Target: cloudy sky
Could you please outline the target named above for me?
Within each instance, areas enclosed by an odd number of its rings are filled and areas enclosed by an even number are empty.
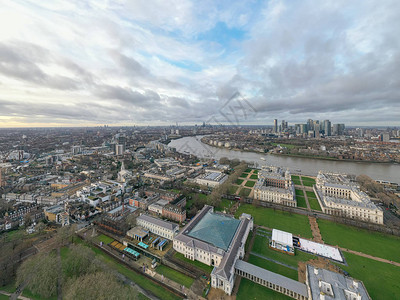
[[[213,1],[125,0],[6,1],[0,0],[0,127],[33,126],[129,125],[200,124],[204,121],[230,119],[229,114],[244,124],[272,124],[274,118],[287,120],[291,123],[305,122],[306,118],[329,119],[333,122],[351,125],[400,125],[400,1],[373,1],[290,1]]]

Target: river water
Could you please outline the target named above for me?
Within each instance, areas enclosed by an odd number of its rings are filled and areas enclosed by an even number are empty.
[[[397,164],[338,161],[283,156],[268,154],[262,154],[250,152],[236,151],[227,149],[212,147],[200,141],[201,135],[194,137],[186,137],[171,141],[169,146],[177,149],[179,153],[193,154],[200,158],[211,158],[218,159],[222,157],[226,157],[230,159],[236,158],[250,163],[254,163],[259,166],[266,165],[273,165],[288,168],[293,172],[298,173],[301,169],[301,173],[309,175],[316,175],[319,170],[352,174],[356,175],[365,174],[376,180],[384,180],[392,182],[400,183],[400,165]]]

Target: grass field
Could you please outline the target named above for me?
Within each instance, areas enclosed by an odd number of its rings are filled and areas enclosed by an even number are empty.
[[[0,294],[0,300],[9,300],[9,296],[3,295],[5,294]]]
[[[301,178],[304,186],[308,186],[312,187],[316,182],[315,183],[315,179],[308,177],[302,176]]]
[[[242,188],[240,192],[240,195],[245,197],[249,196],[249,195],[251,191],[251,189],[247,188]]]
[[[236,182],[237,185],[241,185],[242,184],[244,180],[242,179],[237,179]]]
[[[248,168],[243,172],[248,173],[249,173],[253,170],[249,168]]]
[[[298,207],[307,208],[307,206],[306,202],[305,197],[300,196],[296,196],[297,204]]]
[[[310,197],[313,198],[317,198],[314,192],[315,191],[306,191],[307,197],[310,198]]]
[[[240,177],[242,178],[246,178],[249,174],[250,173],[245,173],[245,172],[241,174]]]
[[[374,256],[400,262],[399,248],[400,244],[400,237],[390,235],[381,233],[368,231],[365,229],[335,223],[325,220],[318,219],[318,223],[323,240],[328,244],[334,245],[338,245],[342,247],[361,252]]]
[[[258,170],[256,169],[254,169],[253,172],[253,174],[258,174]]]
[[[299,176],[293,175],[292,174],[291,178],[294,184],[297,185],[301,185],[300,179]]]
[[[400,291],[400,267],[395,266],[385,263],[376,261],[349,253],[344,252],[344,255],[349,266],[339,266],[349,272],[350,276],[363,282],[369,294],[372,299],[383,299],[381,300],[399,299]]]
[[[292,214],[288,212],[284,212],[268,208],[258,207],[248,204],[242,204],[238,209],[235,215],[237,218],[243,213],[251,214],[254,218],[254,222],[259,225],[265,226],[270,228],[274,228],[290,232],[294,234],[298,234],[304,237],[308,238],[312,238],[312,235],[308,219],[305,215]]]
[[[294,280],[298,280],[298,273],[297,271],[287,267],[270,261],[253,255],[250,255],[248,262],[255,265],[286,277],[290,278]]]
[[[312,198],[308,197],[309,204],[311,209],[315,210],[322,211],[322,210],[318,201],[316,198]]]
[[[108,244],[114,241],[114,239],[103,234],[102,234],[97,237],[98,241],[100,241],[104,243],[104,244]]]
[[[29,298],[33,300],[56,300],[57,298],[57,296],[52,297],[48,298],[44,298],[40,296],[33,294],[29,289],[25,288],[23,291],[22,296]]]
[[[254,174],[250,176],[250,180],[251,179],[257,180],[258,179],[258,175],[254,175]]]
[[[304,193],[303,190],[295,189],[295,192],[296,196],[300,196],[304,197]]]
[[[292,298],[282,294],[274,291],[268,288],[255,283],[247,279],[243,278],[241,280],[239,289],[237,294],[236,299],[241,300],[269,299],[276,300],[288,300]]]
[[[238,188],[239,187],[235,186],[231,185],[229,188],[229,192],[228,190],[229,194],[233,195],[234,194],[235,194]]]
[[[227,212],[230,208],[235,202],[231,200],[225,199],[227,198],[222,198],[220,203],[218,207],[215,207],[215,210],[218,211],[223,211],[225,208]]]
[[[297,267],[299,261],[307,261],[311,259],[315,259],[316,256],[296,250],[295,256],[293,256],[283,253],[274,250],[268,247],[269,242],[268,238],[262,236],[256,235],[252,250],[251,251],[262,255],[278,261],[294,267]]]
[[[159,265],[156,270],[159,274],[161,274],[170,279],[181,284],[182,284],[188,288],[190,288],[194,281],[194,279],[164,265]]]
[[[186,258],[185,258],[183,254],[176,252],[174,255],[174,257],[188,263],[193,265],[198,268],[204,271],[209,274],[212,272],[213,268],[212,266],[209,266],[198,261],[193,261]]]
[[[253,187],[254,186],[256,182],[254,181],[252,181],[248,180],[245,184],[245,186],[249,187]]]

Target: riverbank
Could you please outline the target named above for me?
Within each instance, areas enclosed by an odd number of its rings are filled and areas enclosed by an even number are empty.
[[[186,137],[171,141],[169,146],[175,148],[179,152],[186,152],[201,158],[212,158],[216,160],[224,157],[241,160],[254,164],[255,166],[268,165],[273,165],[280,166],[284,168],[288,168],[293,171],[297,170],[301,170],[303,174],[316,176],[320,170],[338,173],[342,173],[358,175],[364,174],[376,180],[384,180],[386,181],[400,183],[400,164],[392,163],[386,163],[358,161],[350,161],[326,159],[317,159],[309,157],[299,157],[283,155],[267,155],[263,153],[246,151],[237,151],[222,147],[213,147],[207,144],[201,142],[201,138],[205,136],[199,136],[193,137]]]
[[[221,147],[213,145],[211,145],[203,141],[203,137],[200,141],[204,144],[210,147],[219,149],[223,149],[233,151],[252,153],[255,153],[263,155],[270,155],[268,154],[279,156],[283,156],[300,158],[313,159],[319,160],[338,161],[343,162],[364,163],[369,163],[390,164],[399,164],[398,162],[390,161],[392,162],[382,161],[361,160],[347,159],[342,159],[331,157],[318,156],[310,155],[299,154],[283,153],[263,152],[251,150],[247,150],[235,148],[231,148]]]

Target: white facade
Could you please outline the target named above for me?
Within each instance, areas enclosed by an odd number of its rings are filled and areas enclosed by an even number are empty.
[[[278,167],[269,166],[267,167],[264,166],[258,173],[258,180],[254,188],[254,199],[267,202],[271,202],[280,204],[288,206],[296,207],[297,203],[295,197],[295,193],[294,186],[291,180],[291,176],[289,170],[284,171],[284,170]]]
[[[349,179],[348,175],[343,174],[325,173],[320,171],[317,177],[316,186],[314,186],[314,190],[323,212],[327,214],[336,215],[354,219],[358,219],[367,222],[379,224],[383,224],[383,211],[373,203],[367,195],[359,189],[359,185]]]
[[[147,229],[151,232],[155,234],[168,239],[171,240],[178,234],[179,230],[179,226],[176,224],[159,219],[146,215],[142,214],[142,215],[138,217],[136,221],[137,225]]]
[[[202,174],[195,178],[193,181],[200,185],[203,185],[211,187],[215,187],[221,184],[227,180],[228,176],[224,173],[219,171],[213,170],[205,170],[205,174]]]

